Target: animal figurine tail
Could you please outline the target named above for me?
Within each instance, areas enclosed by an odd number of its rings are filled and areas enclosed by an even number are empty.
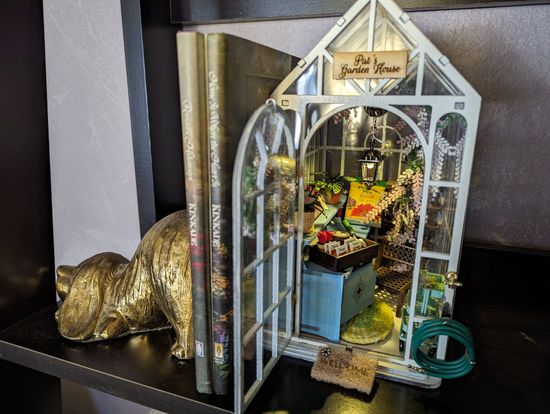
[[[104,340],[141,332],[173,327],[176,334],[176,340],[172,348],[172,354],[179,359],[188,359],[194,357],[194,349],[189,237],[186,211],[178,211],[159,221],[145,234],[131,261],[116,253],[100,253],[85,260],[76,266],[61,265],[57,269],[56,291],[63,302],[56,314],[59,333],[67,339],[83,342]]]

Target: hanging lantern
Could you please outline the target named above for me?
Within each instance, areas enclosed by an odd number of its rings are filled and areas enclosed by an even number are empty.
[[[363,157],[359,161],[361,168],[361,173],[362,181],[366,183],[370,188],[376,181],[377,177],[378,167],[385,157],[379,150],[375,149],[375,145],[377,128],[377,118],[385,114],[387,112],[380,108],[375,108],[365,107],[364,109],[369,116],[373,117],[373,122],[371,130],[367,136],[368,149],[364,152]]]
[[[365,152],[362,159],[358,159],[361,167],[361,176],[363,181],[367,183],[368,186],[372,185],[376,182],[378,167],[385,157],[382,153],[374,148],[374,139],[372,139],[372,145]]]

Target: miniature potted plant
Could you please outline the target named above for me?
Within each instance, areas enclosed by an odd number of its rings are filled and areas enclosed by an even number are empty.
[[[319,190],[311,185],[307,185],[304,190],[304,210],[303,229],[304,233],[309,233],[313,231],[314,223],[318,216],[324,211],[323,202]]]
[[[310,185],[322,195],[326,204],[336,205],[339,202],[343,192],[349,187],[349,182],[358,181],[360,178],[345,176],[337,176],[331,177],[325,172],[318,172],[314,174],[315,180]]]

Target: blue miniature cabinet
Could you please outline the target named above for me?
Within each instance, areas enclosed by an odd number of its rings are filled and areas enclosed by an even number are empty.
[[[366,307],[372,305],[375,287],[376,273],[370,263],[354,270],[350,268],[343,272],[334,272],[326,268],[309,262],[303,269],[303,287],[301,312],[302,314],[301,331],[323,337],[333,342],[338,342],[340,338],[340,332],[341,326]]]

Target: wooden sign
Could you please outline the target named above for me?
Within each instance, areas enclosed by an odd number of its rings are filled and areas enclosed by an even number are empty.
[[[333,78],[338,80],[349,79],[357,79],[394,78],[406,78],[407,70],[408,51],[381,51],[379,52],[335,52],[333,58]]]

